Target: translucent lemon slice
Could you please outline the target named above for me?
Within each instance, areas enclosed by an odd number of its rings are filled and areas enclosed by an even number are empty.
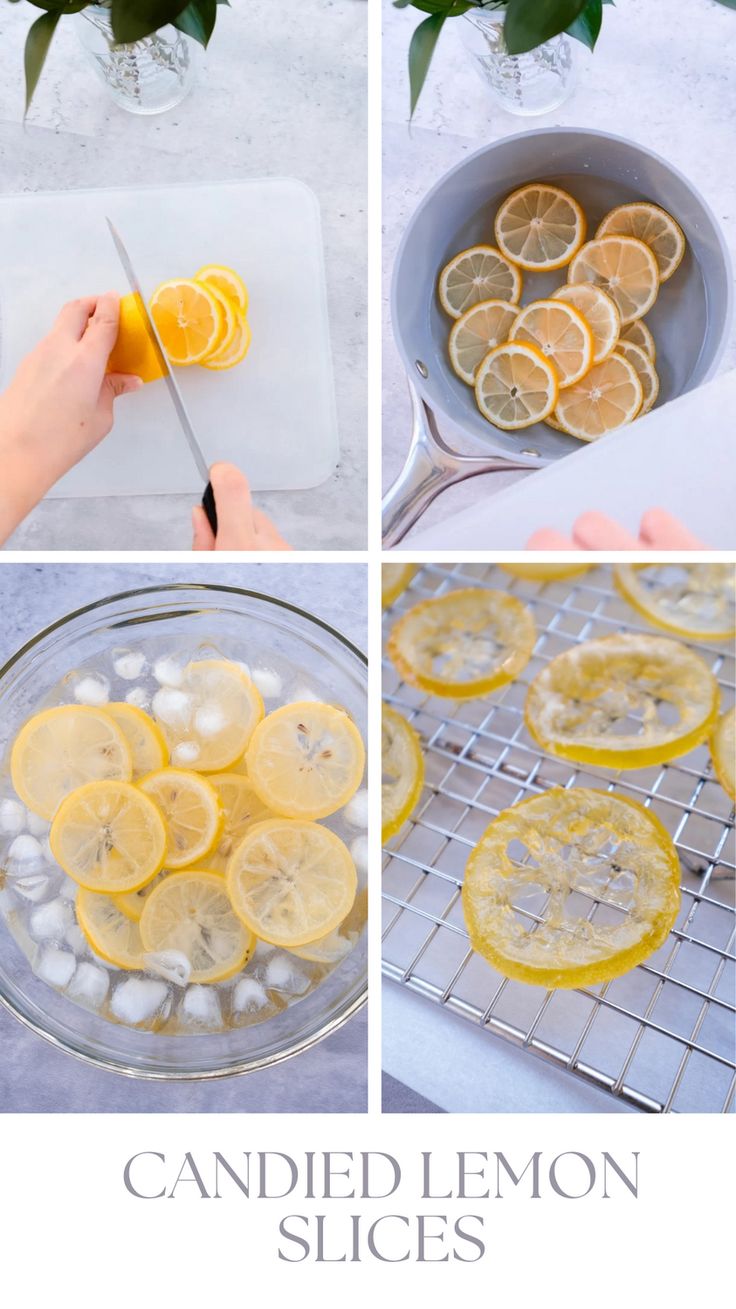
[[[133,778],[138,778],[156,769],[164,767],[168,760],[168,746],[159,726],[142,710],[125,702],[112,702],[105,705],[104,712],[110,716],[125,736],[131,753]]]
[[[736,802],[736,706],[720,717],[710,742],[711,756],[716,774],[721,785],[728,796]]]
[[[660,387],[660,381],[651,357],[642,347],[628,340],[620,340],[616,347],[616,352],[634,367],[642,387],[643,397],[641,407],[636,417],[641,417],[652,409],[658,398]]]
[[[591,569],[591,565],[586,563],[545,562],[540,561],[527,563],[503,562],[498,566],[511,575],[522,579],[535,580],[543,582],[570,578],[582,575]]]
[[[679,635],[706,640],[728,639],[736,635],[736,567],[730,563],[674,563],[617,564],[614,571],[615,584],[620,593],[635,609],[654,625]]]
[[[227,886],[234,909],[249,929],[262,940],[291,949],[321,939],[340,925],[352,907],[357,889],[357,874],[349,850],[334,833],[319,824],[279,818],[253,825],[232,855],[226,875]]]
[[[193,772],[170,768],[163,768],[148,775],[139,782],[140,788],[159,808],[165,823],[167,839],[165,861],[167,868],[177,869],[203,861],[216,846],[221,834],[224,818],[217,792],[207,779]]]
[[[563,430],[581,440],[593,441],[636,418],[641,410],[643,398],[643,388],[635,368],[616,351],[600,364],[594,365],[580,382],[560,392],[554,416]]]
[[[558,375],[554,366],[536,346],[528,342],[514,341],[499,346],[490,351],[478,368],[475,381],[476,404],[486,420],[502,430],[521,430],[543,420],[556,408],[559,391]]]
[[[572,284],[588,282],[598,286],[612,298],[617,305],[623,326],[645,315],[651,308],[657,297],[659,286],[659,274],[657,262],[649,246],[634,237],[610,235],[587,242],[573,258],[568,271],[568,282]]]
[[[419,736],[406,720],[390,706],[384,703],[382,713],[382,837],[384,843],[397,833],[414,809],[421,793],[424,780],[424,763]]]
[[[491,823],[468,859],[462,895],[465,919],[473,948],[507,977],[550,988],[591,986],[621,975],[651,955],[664,942],[676,919],[680,901],[678,858],[670,837],[651,811],[621,796],[581,788],[565,790],[556,788],[506,809]]]
[[[718,713],[718,684],[704,661],[688,648],[669,638],[623,633],[578,644],[552,660],[531,683],[526,699],[525,718],[528,729],[542,748],[557,756],[581,762],[627,769],[639,768],[680,757],[709,737]]]
[[[472,307],[453,324],[448,341],[448,350],[451,366],[459,378],[473,387],[478,368],[488,352],[509,339],[509,335],[518,313],[518,306],[499,300],[488,300]]]
[[[419,565],[413,564],[389,564],[383,563],[381,569],[381,586],[382,607],[389,607],[407,587],[418,570]]]
[[[163,865],[166,846],[166,833],[163,819],[156,805],[135,786],[124,782],[102,781],[89,783],[75,791],[63,801],[52,824],[50,835],[51,850],[58,863],[78,884],[90,890],[108,893],[130,891],[143,886],[159,872]]]
[[[137,970],[144,967],[142,956],[144,952],[138,922],[124,914],[113,897],[85,889],[80,888],[76,901],[77,921],[92,950],[101,958],[121,969]]]
[[[518,303],[522,288],[522,276],[518,268],[497,249],[487,245],[477,245],[461,252],[453,257],[441,272],[439,280],[439,297],[443,308],[452,318],[458,318],[475,304],[492,299]]]
[[[231,854],[252,824],[274,817],[274,813],[261,801],[248,777],[237,773],[211,774],[208,779],[215,791],[223,812],[223,826],[214,849],[207,856],[207,866],[209,871],[224,873]]]
[[[639,346],[648,354],[654,364],[656,364],[656,345],[651,332],[642,319],[638,319],[622,328],[620,334],[620,340],[630,342]]]
[[[547,299],[533,302],[521,309],[514,321],[509,335],[510,340],[525,342],[536,346],[555,368],[560,389],[566,388],[581,380],[589,370],[593,362],[593,338],[591,329],[581,313],[573,305],[559,299]]]
[[[186,747],[188,766],[198,771],[216,772],[225,770],[243,755],[255,726],[263,718],[264,710],[262,698],[254,683],[238,665],[227,660],[209,659],[190,663],[184,671],[182,682],[177,688],[164,687],[155,695],[152,708],[170,747],[173,763],[177,762],[177,748]]]
[[[664,282],[670,278],[679,266],[685,253],[686,241],[681,228],[665,210],[649,202],[635,202],[621,205],[611,211],[602,221],[596,233],[597,238],[616,235],[633,237],[643,242],[652,250],[658,265],[660,281]]]
[[[507,257],[526,270],[535,271],[549,271],[559,269],[568,263],[584,241],[586,233],[586,220],[582,208],[574,198],[560,188],[549,184],[531,183],[511,193],[499,208],[495,222],[495,235],[498,246]]]
[[[140,921],[146,900],[155,887],[169,874],[163,869],[159,874],[144,886],[134,891],[111,894],[110,898],[118,909],[127,917],[136,922]]]
[[[614,301],[599,287],[589,282],[584,282],[574,285],[566,284],[553,291],[551,299],[558,299],[573,306],[583,316],[591,331],[593,340],[593,363],[600,363],[610,355],[616,347],[620,333],[620,314]]]
[[[11,775],[14,788],[25,805],[46,820],[51,820],[64,797],[87,782],[106,779],[126,781],[132,777],[131,753],[124,734],[107,713],[95,708],[83,706],[62,706],[42,711],[23,726],[14,743],[11,755]]]
[[[360,732],[345,712],[331,705],[318,702],[298,702],[283,706],[267,716],[254,732],[246,755],[248,776],[263,804],[276,813],[294,818],[313,819],[324,818],[340,809],[354,794],[361,782],[365,764],[365,751]]]
[[[368,892],[365,888],[357,893],[352,908],[339,927],[325,936],[307,944],[292,948],[292,953],[311,962],[326,965],[334,965],[346,957],[354,947],[367,922],[368,900]]]
[[[468,587],[417,604],[396,623],[388,640],[388,654],[402,678],[408,683],[432,694],[462,699],[482,696],[515,678],[528,662],[536,639],[534,622],[528,607],[504,592]]]
[[[214,873],[188,870],[166,878],[155,889],[147,899],[140,923],[141,940],[147,953],[175,950],[184,954],[192,965],[190,980],[194,983],[215,983],[231,977],[243,968],[255,949],[255,938],[233,911],[223,878]]]

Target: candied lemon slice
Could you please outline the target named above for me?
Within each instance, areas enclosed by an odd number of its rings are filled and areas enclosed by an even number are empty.
[[[142,957],[144,950],[137,921],[124,913],[117,903],[115,897],[80,888],[76,900],[76,909],[78,923],[91,949],[101,958],[117,967],[132,970],[141,969],[145,966]]]
[[[480,411],[488,421],[503,430],[520,430],[546,418],[554,409],[557,403],[559,390],[558,375],[554,366],[536,346],[526,342],[509,342],[492,349],[478,368],[475,383],[476,402]]]
[[[560,300],[548,299],[533,302],[520,310],[511,328],[509,340],[525,342],[536,346],[555,368],[560,389],[564,389],[579,381],[589,370],[593,361],[593,338],[591,329],[581,313],[572,305]]]
[[[105,705],[104,712],[110,716],[126,738],[131,752],[133,779],[138,778],[156,769],[164,767],[168,759],[168,747],[160,727],[142,710],[125,702],[112,702]]]
[[[618,206],[604,217],[595,235],[600,238],[615,235],[637,238],[650,248],[657,262],[660,282],[668,280],[680,265],[686,248],[685,236],[679,225],[665,210],[649,202],[634,202]]]
[[[643,396],[641,406],[637,416],[641,417],[652,409],[659,395],[660,382],[651,357],[642,347],[628,340],[620,340],[616,347],[616,352],[634,367],[642,387]]]
[[[192,966],[190,980],[194,983],[213,983],[225,980],[241,970],[254,952],[256,942],[253,933],[246,928],[233,910],[222,876],[205,871],[186,870],[163,880],[147,898],[140,922],[140,934],[146,953],[175,950],[184,954]]]
[[[518,314],[518,307],[501,300],[494,299],[479,303],[464,313],[452,326],[448,342],[448,349],[451,366],[459,378],[473,387],[478,368],[486,354],[493,348],[507,341],[513,324]]]
[[[164,768],[149,774],[139,782],[140,789],[157,805],[164,819],[167,838],[165,860],[167,868],[177,869],[202,861],[215,847],[222,831],[223,815],[217,792],[207,779],[193,772],[171,768]]]
[[[736,567],[729,563],[660,563],[618,564],[614,570],[614,580],[620,594],[642,615],[653,624],[678,635],[706,640],[728,639],[736,634]]]
[[[132,775],[131,753],[124,734],[107,713],[97,708],[70,705],[47,709],[36,715],[23,726],[14,743],[11,755],[11,775],[14,788],[25,805],[46,820],[52,819],[64,797],[87,782],[103,779],[129,781]]]
[[[140,921],[146,900],[152,891],[167,874],[165,869],[144,886],[134,891],[117,893],[113,893],[110,898],[118,909],[127,917],[136,922]]]
[[[495,235],[498,246],[505,255],[525,270],[536,271],[550,271],[566,266],[583,243],[586,233],[586,220],[582,208],[574,198],[560,188],[549,184],[530,183],[510,194],[498,210],[495,222]]]
[[[188,663],[178,688],[162,687],[154,697],[152,708],[166,738],[175,763],[177,747],[185,746],[192,757],[189,766],[197,771],[216,772],[225,770],[243,755],[255,726],[263,718],[264,710],[261,695],[248,675],[234,662],[215,658]]]
[[[728,796],[736,802],[736,705],[719,719],[710,742],[711,757],[716,774],[721,785]]]
[[[558,299],[573,306],[583,317],[591,330],[593,341],[593,363],[600,363],[610,355],[616,347],[620,333],[620,314],[614,301],[599,287],[589,282],[582,282],[574,285],[567,284],[560,287],[552,293],[551,299]]]
[[[458,318],[474,305],[492,298],[518,304],[522,288],[522,276],[518,268],[497,249],[488,245],[477,245],[455,255],[443,269],[440,275],[438,288],[440,301],[444,310],[453,318]]]
[[[405,564],[383,563],[381,569],[381,589],[382,607],[389,607],[407,587],[418,570],[419,565],[413,564]]]
[[[589,282],[601,287],[616,303],[623,326],[647,314],[655,302],[659,287],[659,275],[657,262],[650,248],[637,238],[623,236],[606,236],[586,243],[575,256],[568,270],[568,282],[572,284]]]
[[[292,947],[292,952],[303,959],[323,965],[333,965],[341,961],[354,947],[367,921],[367,905],[368,901],[367,890],[364,889],[357,894],[352,908],[339,927],[325,936],[304,945]]]
[[[326,817],[345,805],[361,784],[365,763],[365,750],[359,730],[345,711],[321,702],[297,702],[283,706],[267,716],[254,732],[246,754],[248,776],[263,804],[276,813],[289,817],[313,820]]]
[[[382,839],[384,843],[397,833],[413,811],[420,796],[424,780],[424,764],[419,736],[406,720],[390,706],[383,703],[382,715]]]
[[[461,699],[482,696],[512,680],[527,664],[537,638],[530,610],[517,599],[501,591],[467,587],[417,604],[399,620],[390,634],[387,647],[389,656],[403,680],[429,693]]]
[[[507,977],[549,988],[589,986],[616,978],[650,956],[665,940],[676,919],[680,902],[678,857],[669,835],[651,811],[622,796],[582,788],[554,789],[525,800],[502,812],[488,827],[467,861],[462,896],[464,915],[473,948]]]
[[[646,635],[622,633],[584,642],[555,657],[530,684],[525,705],[525,722],[534,739],[546,750],[555,755],[580,762],[628,769],[639,768],[682,756],[709,737],[718,713],[718,684],[701,657],[674,640]]]
[[[209,854],[207,860],[207,870],[224,873],[231,854],[242,839],[249,827],[255,823],[274,817],[274,813],[261,801],[247,776],[237,773],[211,774],[208,779],[215,791],[223,812],[223,826],[214,849]]]
[[[633,420],[640,413],[643,397],[643,389],[635,368],[618,353],[615,352],[600,364],[594,365],[580,382],[560,392],[554,417],[565,432],[581,440],[592,441]]]
[[[234,852],[228,866],[226,881],[233,907],[246,926],[262,940],[291,949],[321,939],[340,925],[352,907],[357,890],[357,873],[349,850],[333,832],[317,823],[278,818],[254,825]]]
[[[646,325],[643,320],[639,319],[627,325],[621,329],[619,339],[640,346],[650,356],[652,363],[656,364],[656,345],[650,329]]]
[[[54,857],[67,874],[83,887],[97,892],[122,892],[135,890],[150,881],[162,869],[166,847],[166,832],[163,819],[156,805],[136,787],[126,782],[101,781],[88,783],[70,794],[62,803],[51,826],[50,843]]]
[[[591,569],[591,565],[587,563],[547,562],[538,561],[526,563],[504,562],[499,564],[499,567],[510,574],[519,578],[544,582],[569,578],[582,575]]]

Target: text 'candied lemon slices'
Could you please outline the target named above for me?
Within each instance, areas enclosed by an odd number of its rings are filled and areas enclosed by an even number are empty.
[[[417,604],[397,622],[390,634],[387,646],[389,656],[400,675],[406,682],[432,694],[460,699],[481,696],[513,679],[527,664],[536,640],[534,621],[528,608],[515,598],[501,591],[467,587]]]
[[[138,778],[156,769],[164,767],[168,759],[168,747],[160,727],[142,710],[125,702],[110,702],[104,706],[104,712],[111,717],[126,738],[131,754],[133,779]]]
[[[560,392],[554,415],[562,430],[581,440],[594,441],[636,418],[641,408],[643,397],[643,389],[635,368],[618,353],[615,352],[600,364],[594,365],[580,382]]]
[[[621,328],[619,339],[640,346],[649,356],[654,364],[656,364],[656,345],[651,332],[643,320],[639,319]]]
[[[644,563],[615,565],[614,580],[619,593],[642,615],[655,625],[678,635],[706,640],[728,639],[736,634],[736,566],[731,563]]]
[[[610,355],[616,347],[620,333],[620,314],[614,301],[599,287],[589,282],[582,282],[577,284],[565,284],[552,292],[551,298],[572,305],[582,315],[589,327],[593,338],[593,364],[600,363]]]
[[[716,774],[721,785],[728,796],[736,802],[736,706],[725,713],[718,721],[710,742],[711,757]]]
[[[549,988],[591,986],[621,975],[656,951],[673,927],[679,908],[679,864],[675,848],[664,827],[649,810],[621,796],[582,788],[554,789],[525,800],[502,812],[489,826],[467,861],[462,897],[464,916],[473,948],[505,976]]]
[[[419,565],[411,564],[383,563],[381,567],[381,593],[382,607],[389,607],[407,587],[418,570]]]
[[[136,890],[151,880],[162,869],[166,847],[166,833],[163,819],[156,805],[134,785],[123,782],[101,781],[88,783],[72,793],[62,803],[51,826],[50,841],[52,853],[64,871],[80,885],[90,890],[109,893]]]
[[[479,365],[490,350],[508,340],[511,328],[517,317],[518,307],[501,300],[495,299],[482,302],[472,307],[453,323],[448,340],[448,351],[451,365],[456,375],[469,385],[473,386]]]
[[[650,355],[641,347],[630,341],[620,339],[616,347],[616,353],[632,365],[642,386],[642,402],[637,417],[641,417],[652,409],[659,395],[660,383],[659,378]]]
[[[566,388],[578,381],[588,372],[593,361],[593,339],[590,327],[577,308],[563,301],[551,299],[534,302],[522,308],[515,319],[510,332],[510,339],[535,345],[554,366],[560,390]]]
[[[477,245],[455,255],[442,270],[439,279],[438,289],[440,301],[445,311],[453,318],[458,318],[472,306],[480,302],[495,299],[518,303],[522,288],[522,277],[519,269],[494,247],[487,245]]]
[[[50,821],[64,797],[87,782],[105,779],[127,781],[132,777],[131,753],[124,734],[107,713],[93,707],[69,705],[48,709],[36,715],[23,726],[13,745],[11,755],[11,777],[16,793],[31,811]]]
[[[502,430],[520,430],[546,418],[554,409],[557,403],[559,391],[558,375],[553,365],[536,346],[525,342],[508,342],[490,351],[478,368],[475,383],[476,402],[480,411],[487,420]]]
[[[568,270],[568,283],[590,283],[601,287],[616,303],[623,326],[645,315],[651,308],[657,297],[659,285],[659,274],[656,259],[647,245],[632,237],[608,236],[585,243],[575,256]]]
[[[343,959],[354,947],[367,922],[368,906],[368,894],[366,887],[357,893],[352,907],[347,916],[336,929],[324,936],[306,944],[292,947],[292,952],[299,957],[318,964],[333,965]]]
[[[225,770],[243,755],[255,726],[263,717],[264,709],[261,695],[249,676],[234,662],[218,659],[207,659],[189,663],[184,671],[181,683],[175,688],[164,687],[154,695],[153,710],[176,762],[176,746],[186,746],[192,757],[188,766],[197,771],[212,772]]]
[[[137,921],[122,911],[114,897],[80,887],[76,900],[76,910],[78,923],[91,949],[101,958],[117,967],[130,970],[140,969],[144,966],[142,957],[144,950]]]
[[[382,841],[385,842],[398,832],[413,811],[420,796],[424,780],[424,763],[419,736],[406,720],[390,706],[384,703],[382,709]]]
[[[365,763],[365,750],[359,730],[344,710],[328,704],[308,701],[286,704],[267,716],[254,732],[246,754],[248,776],[263,804],[278,814],[293,818],[314,819],[327,817],[346,804],[361,784]]]
[[[566,266],[583,243],[586,233],[586,220],[582,208],[574,198],[560,188],[549,184],[530,183],[510,194],[498,210],[495,221],[495,239],[503,254],[527,271],[550,271]]]
[[[249,929],[259,938],[275,945],[291,949],[321,939],[340,925],[352,907],[357,890],[357,873],[349,850],[333,832],[317,823],[280,818],[253,825],[232,855],[226,875],[226,883],[234,909]]]
[[[245,775],[236,773],[211,774],[208,779],[215,791],[223,812],[223,825],[214,849],[207,856],[207,866],[209,870],[224,873],[231,854],[251,825],[275,816],[271,810],[260,800],[252,784]]]
[[[151,297],[149,308],[169,361],[178,365],[190,365],[200,362],[219,346],[225,335],[225,324],[219,300],[208,287],[192,279],[175,279],[161,284]]]
[[[149,774],[139,782],[140,789],[159,807],[166,829],[166,846],[165,861],[167,868],[177,869],[202,861],[217,844],[222,830],[223,816],[217,792],[208,779],[190,771],[172,768],[164,768]]]
[[[656,259],[661,283],[668,280],[681,263],[686,247],[685,237],[679,225],[665,210],[649,202],[634,202],[618,206],[605,216],[596,233],[597,238],[615,235],[637,238],[650,248]]]
[[[140,922],[141,939],[147,954],[175,950],[184,954],[191,964],[190,982],[203,984],[219,982],[232,976],[243,968],[255,949],[255,938],[233,910],[223,878],[207,871],[186,870],[163,879],[147,899]]]
[[[539,581],[544,582],[569,578],[582,575],[589,571],[592,565],[585,563],[549,562],[538,561],[534,562],[504,562],[499,564],[500,568],[511,575],[522,579]]]
[[[718,684],[701,657],[674,640],[641,634],[623,633],[584,642],[555,657],[530,684],[525,705],[525,722],[534,739],[549,753],[574,761],[626,769],[639,768],[680,757],[709,737],[718,713]]]

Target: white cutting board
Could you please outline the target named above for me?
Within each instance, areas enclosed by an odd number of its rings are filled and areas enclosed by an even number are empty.
[[[206,461],[229,460],[245,470],[255,490],[296,490],[314,487],[330,476],[337,462],[338,444],[319,209],[315,195],[298,180],[271,178],[232,183],[18,195],[0,199],[0,388],[7,385],[21,359],[50,327],[60,306],[70,298],[117,289],[122,295],[129,289],[104,219],[109,215],[123,238],[146,299],[160,282],[176,276],[191,277],[205,263],[233,266],[243,277],[250,293],[249,320],[254,340],[244,363],[228,372],[216,373],[196,366],[175,371]],[[74,497],[198,492],[202,484],[162,380],[116,402],[116,424],[109,438],[59,482],[50,495]]]

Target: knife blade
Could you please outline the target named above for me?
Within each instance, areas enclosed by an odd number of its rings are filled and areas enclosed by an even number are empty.
[[[203,455],[176,379],[170,368],[157,328],[145,302],[139,282],[123,240],[109,217],[105,219],[129,285],[136,298],[150,337],[157,353],[169,395],[198,470],[205,484],[202,505],[213,532],[217,534],[217,516],[214,495],[209,477],[209,470]]]

